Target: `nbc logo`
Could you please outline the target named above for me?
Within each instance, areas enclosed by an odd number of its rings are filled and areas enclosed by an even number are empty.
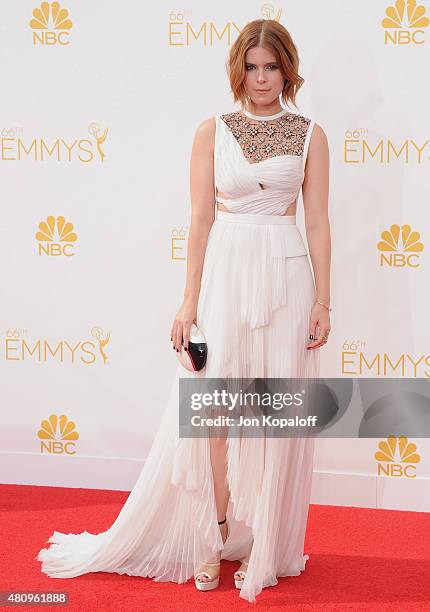
[[[378,447],[379,450],[375,452],[374,457],[378,463],[378,476],[382,475],[393,477],[399,477],[416,478],[416,466],[421,460],[420,455],[416,452],[417,448],[416,444],[408,441],[407,436],[390,436],[385,440],[379,442]]]
[[[67,9],[61,8],[59,2],[42,2],[39,8],[33,9],[33,19],[30,20],[29,25],[33,32],[33,44],[52,45],[60,44],[61,45],[69,45],[69,31],[72,27],[72,22],[69,18],[69,13]]]
[[[76,453],[74,441],[79,440],[79,435],[76,429],[74,422],[68,420],[66,415],[63,414],[59,416],[55,414],[51,414],[48,420],[41,420],[41,428],[37,434],[40,441],[41,452],[51,454],[61,454],[65,453],[71,455]]]
[[[39,231],[34,235],[38,243],[38,251],[39,255],[57,256],[64,255],[68,257],[75,255],[72,251],[74,244],[77,240],[77,235],[73,230],[74,228],[72,223],[66,222],[65,217],[61,216],[56,217],[51,215],[44,221],[39,223]]]
[[[386,15],[381,24],[384,29],[385,39],[385,44],[401,45],[408,44],[423,44],[425,41],[423,28],[427,28],[429,24],[429,19],[426,15],[426,8],[422,5],[417,5],[416,0],[397,0],[393,5],[388,7],[385,12]]]
[[[390,226],[390,230],[386,230],[381,233],[381,241],[377,243],[377,247],[380,252],[380,266],[399,267],[408,267],[415,268],[419,267],[418,254],[422,252],[424,248],[423,244],[420,240],[420,234],[416,231],[411,231],[411,227],[405,224],[401,226],[394,224]]]

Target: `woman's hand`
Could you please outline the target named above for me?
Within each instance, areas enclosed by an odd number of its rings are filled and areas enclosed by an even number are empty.
[[[311,310],[310,321],[310,333],[314,339],[307,345],[306,349],[312,349],[317,348],[326,343],[328,338],[331,327],[330,326],[330,317],[328,309],[324,306],[316,302]],[[316,336],[316,329],[318,325],[320,332],[318,339]]]
[[[188,343],[190,336],[190,331],[192,324],[196,322],[197,312],[197,301],[188,298],[185,298],[176,316],[171,329],[171,339],[173,343],[173,349],[180,352],[182,343],[187,350],[188,348]]]

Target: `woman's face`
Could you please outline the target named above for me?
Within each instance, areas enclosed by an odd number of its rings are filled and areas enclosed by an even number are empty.
[[[281,72],[281,68],[274,54],[266,48],[260,47],[252,47],[246,52],[245,61],[245,69],[246,73],[244,85],[248,96],[250,97],[254,105],[259,106],[264,106],[278,103],[279,96],[283,89],[284,85],[284,77]]]

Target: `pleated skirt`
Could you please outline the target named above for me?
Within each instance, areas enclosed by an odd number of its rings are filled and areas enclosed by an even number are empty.
[[[224,545],[218,528],[209,438],[183,438],[179,436],[179,380],[188,377],[283,378],[314,378],[319,376],[319,349],[308,350],[310,313],[315,300],[315,287],[309,261],[294,217],[218,212],[208,237],[202,273],[196,322],[205,335],[208,346],[208,361],[202,372],[190,373],[178,365],[157,433],[137,481],[115,521],[107,531],[96,534],[86,531],[79,534],[54,532],[47,541],[51,546],[40,550],[36,558],[42,562],[41,571],[54,578],[70,578],[90,572],[104,571],[182,583],[192,578],[199,565],[220,550],[222,559],[238,561],[251,552],[245,580],[238,595],[252,603],[264,587],[277,585],[279,577],[296,576],[302,572],[310,556],[303,551],[312,482],[314,438],[227,437],[227,483],[230,493],[227,514],[231,534]]]

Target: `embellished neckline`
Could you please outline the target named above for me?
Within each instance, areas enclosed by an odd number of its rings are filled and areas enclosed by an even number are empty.
[[[256,120],[265,121],[276,119],[281,117],[287,113],[287,109],[283,109],[277,113],[270,115],[255,115],[244,109],[242,112],[246,117]]]
[[[311,119],[302,115],[286,111],[282,113],[285,118],[272,121],[262,120],[254,123],[247,120],[247,116],[241,111],[234,111],[220,116],[222,122],[230,132],[233,139],[240,148],[243,155],[249,163],[257,163],[273,157],[278,157],[286,155],[299,157],[303,155],[306,138],[311,123]]]

